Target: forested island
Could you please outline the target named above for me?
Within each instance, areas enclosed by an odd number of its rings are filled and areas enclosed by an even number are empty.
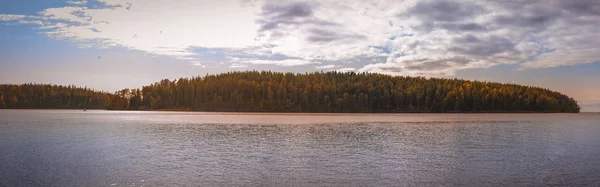
[[[165,79],[159,82],[137,89],[125,89],[111,93],[73,86],[63,86],[43,84],[0,85],[0,108],[9,109],[84,109],[135,110],[170,110],[193,111],[243,112],[355,112],[374,113],[431,112],[435,113],[460,112],[579,112],[580,108],[575,100],[561,93],[542,88],[508,84],[452,79],[392,76],[373,73],[335,72],[318,72],[301,74],[258,71],[225,73],[172,80]]]

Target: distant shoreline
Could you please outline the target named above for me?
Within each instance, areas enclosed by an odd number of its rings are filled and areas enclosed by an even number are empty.
[[[204,113],[227,114],[273,114],[277,115],[282,114],[296,115],[309,114],[344,114],[371,115],[378,114],[376,115],[387,114],[391,115],[398,114],[567,114],[600,113],[600,112],[580,112],[576,113],[570,112],[533,112],[529,111],[517,112],[512,111],[508,112],[444,112],[440,113],[432,112],[374,112],[370,113],[360,112],[288,112],[266,111],[262,112],[248,111],[209,111],[187,110],[125,110],[103,109],[85,109],[88,111],[103,111],[126,112],[162,112],[185,113]],[[1,110],[45,110],[52,111],[50,110],[69,111],[79,111],[84,112],[83,109],[73,109],[55,108],[57,109],[49,108],[2,108]]]

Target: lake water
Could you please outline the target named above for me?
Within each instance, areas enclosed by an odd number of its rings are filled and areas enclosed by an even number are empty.
[[[132,112],[54,110],[0,110],[0,186],[307,186],[600,186],[600,114],[424,114],[275,114],[227,113]]]

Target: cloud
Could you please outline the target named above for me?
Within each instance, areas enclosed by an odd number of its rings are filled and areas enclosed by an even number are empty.
[[[262,18],[257,21],[261,26],[258,33],[268,35],[274,40],[281,38],[293,33],[294,30],[301,29],[306,32],[305,41],[309,43],[326,43],[338,40],[364,39],[366,36],[358,34],[347,32],[340,28],[340,24],[317,17],[314,12],[319,6],[319,4],[310,2],[272,2],[262,6]]]
[[[256,59],[236,58],[231,58],[230,61],[237,65],[247,64],[262,65],[267,65],[288,66],[297,66],[313,64],[321,64],[320,62],[314,61],[310,61],[298,59],[294,59],[274,60]]]
[[[437,1],[433,0],[424,0],[416,3],[412,8],[408,9],[405,13],[401,14],[402,16],[413,17],[424,21],[425,22],[437,21],[438,22],[453,22],[471,19],[476,16],[484,12],[484,8],[472,2],[465,1],[463,2],[459,1],[441,0]]]
[[[449,48],[450,50],[459,54],[463,54],[467,56],[486,57],[492,57],[495,55],[505,53],[509,53],[513,52],[518,53],[515,48],[515,44],[507,38],[502,38],[497,36],[493,36],[485,38],[479,38],[473,35],[466,35],[454,39],[453,41],[456,45]],[[513,53],[511,56],[515,56]]]
[[[45,24],[41,21],[37,20],[20,20],[16,23],[23,24],[34,24],[39,25],[43,25]]]
[[[365,16],[363,11],[353,9],[362,6],[362,3],[355,4],[356,7],[349,7],[341,2],[334,1],[312,2],[284,2],[268,1],[263,5],[261,16],[256,22],[261,25],[258,31],[258,38],[262,43],[271,45],[268,49],[275,54],[279,54],[294,58],[309,60],[334,61],[343,61],[366,55],[369,56],[379,56],[376,52],[372,50],[370,46],[378,45],[380,41],[375,41],[370,37],[377,35],[372,28],[383,27],[382,31],[390,30],[388,20],[375,21],[372,17]],[[387,38],[377,38],[376,40],[386,41]]]
[[[261,7],[248,6],[242,7],[237,0],[207,1],[182,0],[175,2],[168,0],[157,0],[153,1],[137,0],[122,1],[114,0],[99,0],[93,6],[85,1],[69,1],[70,6],[48,8],[35,15],[20,16],[2,15],[2,21],[19,19],[26,22],[39,21],[45,23],[39,27],[45,29],[44,33],[52,38],[72,40],[77,43],[90,44],[102,48],[118,46],[147,52],[152,54],[172,56],[176,58],[182,58],[194,55],[189,49],[195,47],[222,48],[244,48],[257,45],[254,40],[258,26],[254,23]]]
[[[129,0],[125,2],[118,0],[69,0],[67,6],[48,8],[33,15],[0,14],[0,21],[18,24],[30,24],[37,27],[51,38],[73,41],[83,47],[93,47],[108,48],[117,46],[158,55],[163,55],[189,61],[224,59],[233,68],[251,67],[260,65],[293,66],[327,63],[314,68],[331,70],[343,68],[352,63],[353,71],[364,71],[400,75],[437,76],[454,75],[458,70],[490,67],[502,64],[516,64],[521,69],[555,67],[600,62],[600,0],[543,0],[463,0],[459,1],[443,0],[387,0],[345,1],[339,0],[317,1],[290,1],[234,0],[213,1],[177,0]]]
[[[273,30],[285,25],[302,24],[308,24],[312,23],[315,24],[324,23],[328,23],[317,20],[309,19],[312,17],[315,4],[304,2],[275,2],[266,5],[262,7],[262,14],[263,18],[257,21],[261,24],[260,31]]]
[[[331,69],[337,68],[341,66],[330,64],[329,65],[315,66],[316,69],[326,70]]]
[[[309,30],[309,36],[305,39],[308,41],[314,43],[326,43],[331,42],[337,40],[358,40],[367,38],[364,35],[358,34],[345,33],[335,32],[328,30],[314,28]]]
[[[245,63],[254,64],[270,64],[282,66],[295,66],[313,64],[320,64],[320,62],[309,61],[297,59],[285,59],[287,60],[282,60],[278,61],[274,60],[255,60],[245,61]]]
[[[0,14],[0,21],[12,21],[24,19],[27,16],[23,15],[7,14]]]
[[[244,68],[249,67],[245,64],[234,63],[228,67],[232,68]]]
[[[191,65],[204,68],[207,67],[203,62],[199,61],[191,61]]]
[[[494,18],[489,23],[505,29],[506,33],[500,33],[508,36],[515,37],[512,41],[534,41],[539,46],[540,50],[532,58],[521,65],[521,69],[530,68],[543,68],[596,62],[600,61],[600,54],[593,52],[600,49],[600,41],[598,35],[600,20],[600,2],[592,0],[576,0],[570,1],[551,0],[542,2],[534,2],[522,1],[521,4],[507,3],[500,3],[496,2],[494,5],[506,12],[498,15]]]
[[[88,3],[88,1],[86,0],[68,0],[67,3],[73,5],[84,5]]]
[[[357,70],[354,68],[341,68],[336,70],[338,72],[349,72]]]
[[[393,47],[402,51],[398,55],[422,56],[435,61],[446,60],[453,65],[438,69],[426,68],[419,72],[406,71],[408,66],[403,65],[411,62],[411,58],[392,58],[385,66],[395,65],[394,70],[402,70],[403,74],[413,75],[417,74],[430,75],[452,75],[455,71],[460,69],[488,67],[500,64],[509,64],[520,63],[521,69],[530,68],[543,68],[594,62],[600,61],[600,54],[591,52],[598,50],[598,37],[598,24],[600,9],[600,2],[589,0],[563,1],[556,0],[546,1],[498,1],[494,0],[482,1],[419,1],[398,16],[409,21],[404,21],[416,34],[414,39]],[[391,69],[373,68],[383,65],[379,64],[364,67],[363,70],[374,69],[392,74],[397,74],[401,71],[386,71]],[[456,57],[470,59],[469,63],[460,63],[456,64],[449,60]]]
[[[395,75],[426,76],[444,76],[453,75],[456,70],[466,67],[473,60],[462,57],[444,58],[440,59],[416,56],[401,56],[403,57],[391,58],[386,62],[382,63],[370,64],[358,70],[360,72],[384,72],[388,74]]]

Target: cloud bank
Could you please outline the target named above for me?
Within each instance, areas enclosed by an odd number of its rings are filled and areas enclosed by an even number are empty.
[[[439,76],[453,75],[458,69],[485,68],[501,64],[515,64],[521,69],[555,67],[600,62],[600,0],[514,0],[510,1],[498,0],[402,0],[354,1],[338,0],[316,1],[287,1],[233,0],[214,1],[194,0],[129,0],[125,1],[113,0],[68,0],[63,7],[48,8],[34,15],[0,14],[0,23],[30,24],[51,38],[71,40],[85,47],[124,47],[157,55],[164,55],[191,61],[200,61],[210,50],[197,51],[193,48],[216,49],[226,52],[218,53],[229,62],[228,67],[235,68],[259,65],[294,66],[314,66],[314,70],[329,70],[375,72],[398,75]]]

